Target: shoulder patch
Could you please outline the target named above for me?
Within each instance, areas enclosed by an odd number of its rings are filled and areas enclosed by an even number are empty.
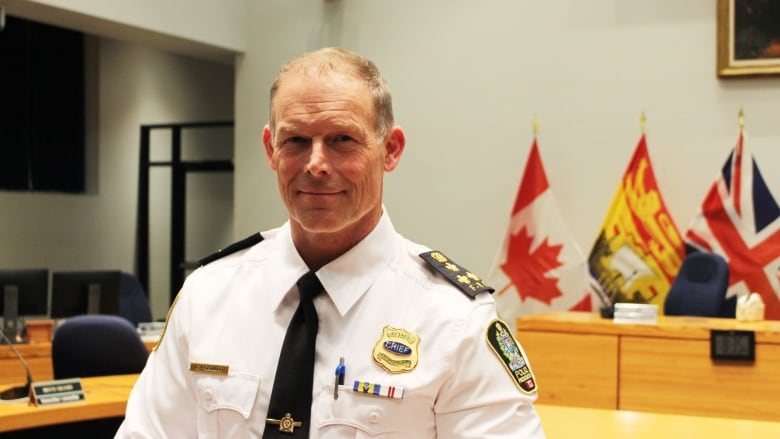
[[[509,374],[516,386],[524,393],[529,394],[533,394],[537,392],[537,387],[536,380],[527,361],[526,356],[520,345],[515,339],[511,332],[510,328],[504,322],[499,319],[494,319],[488,326],[486,332],[486,340],[491,349],[502,363],[505,369]]]
[[[252,246],[264,240],[260,233],[255,233],[255,234],[236,242],[210,255],[198,260],[198,265],[203,266],[223,257]]]
[[[457,264],[438,251],[431,251],[418,255],[438,272],[443,275],[463,292],[467,295],[473,298],[479,293],[485,291],[492,293],[496,290],[485,284],[481,278]]]
[[[181,294],[181,290],[175,297],[172,303],[167,312],[163,328],[157,341],[155,345],[152,349],[152,351],[157,351],[158,347],[159,347],[166,332],[171,314],[175,305],[176,305]]]

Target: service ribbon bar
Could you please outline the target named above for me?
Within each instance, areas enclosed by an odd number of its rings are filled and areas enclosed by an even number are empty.
[[[370,394],[383,397],[395,399],[404,399],[405,389],[401,387],[389,386],[384,386],[380,384],[363,381],[355,380],[353,386],[352,390],[356,392]]]

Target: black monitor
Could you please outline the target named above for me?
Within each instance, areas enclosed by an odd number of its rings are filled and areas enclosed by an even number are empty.
[[[16,340],[21,336],[22,328],[20,317],[35,316],[45,317],[48,313],[48,286],[49,274],[48,269],[6,269],[0,271],[0,313],[3,317],[3,330],[9,339]]]
[[[92,270],[90,271],[64,271],[52,273],[51,318],[58,319],[83,314],[106,314],[119,315],[120,279],[120,270]]]

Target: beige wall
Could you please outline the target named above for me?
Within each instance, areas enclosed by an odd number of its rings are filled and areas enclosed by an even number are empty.
[[[266,90],[276,64],[305,50],[328,44],[343,45],[373,58],[386,75],[394,94],[396,120],[406,129],[408,145],[400,166],[387,182],[386,203],[397,227],[412,238],[439,249],[473,270],[486,274],[501,243],[532,137],[532,118],[538,117],[540,146],[550,183],[573,234],[585,253],[589,251],[640,135],[640,113],[646,112],[648,148],[662,194],[679,229],[684,231],[737,138],[739,107],[745,110],[748,141],[774,194],[780,198],[780,122],[780,77],[720,80],[716,76],[716,6],[711,0],[678,2],[619,0],[529,2],[523,1],[347,1],[311,2],[302,0],[281,2],[251,2],[249,17],[275,17],[253,31],[237,77],[237,154],[240,158],[236,189],[237,231],[243,234],[260,226],[267,227],[282,218],[275,193],[256,189],[274,184],[267,170],[253,170],[261,159],[256,140],[262,123],[267,117]]]
[[[3,0],[9,14],[51,24],[79,30],[95,35],[133,42],[173,51],[206,57],[223,62],[231,63],[233,54],[242,52],[246,36],[245,0],[168,0],[164,1],[150,0],[135,0],[131,1],[113,0]]]
[[[0,192],[0,266],[12,268],[45,267],[51,270],[118,269],[134,272],[140,128],[141,124],[233,119],[233,67],[228,65],[196,59],[108,39],[96,39],[91,46],[90,73],[97,80],[89,85],[91,106],[88,117],[93,125],[88,134],[88,143],[98,148],[90,156],[92,173],[89,183],[90,193],[82,195],[47,193],[30,193]],[[214,207],[198,217],[212,216],[217,219],[211,222],[211,251],[232,239],[232,181],[214,183],[213,179],[209,184],[194,180],[190,185],[188,204],[193,207],[206,202]],[[151,277],[150,292],[153,296],[155,318],[163,318],[168,307],[167,259],[160,257],[167,248],[169,223],[157,221],[151,225],[153,235]],[[159,196],[166,190],[167,180],[152,186],[152,200],[162,207],[152,207],[152,213],[166,212],[171,198]],[[216,204],[210,200],[215,192],[221,194]],[[222,207],[226,202],[231,206],[226,212]]]
[[[208,24],[228,32],[235,21],[236,35],[217,37],[195,29],[205,25],[202,16],[182,0],[149,18],[133,7],[118,6],[123,13],[110,18],[142,28],[148,19],[151,32],[167,32],[205,49],[222,48],[227,54],[238,52],[235,63],[236,172],[235,179],[235,238],[276,225],[285,218],[273,175],[267,168],[260,147],[260,132],[267,117],[267,89],[279,64],[301,52],[325,45],[343,45],[373,58],[385,73],[393,91],[397,121],[407,130],[408,146],[400,168],[387,179],[386,202],[397,227],[409,237],[439,249],[475,271],[486,275],[503,236],[532,136],[531,121],[535,115],[539,121],[541,154],[563,214],[584,252],[588,252],[640,135],[639,114],[646,113],[649,151],[663,196],[679,229],[685,229],[737,137],[737,112],[744,107],[749,144],[773,192],[780,197],[780,123],[780,81],[778,77],[720,80],[715,76],[716,2],[701,0],[679,2],[616,0],[530,2],[509,0],[468,1],[462,0],[397,1],[383,0],[272,0],[213,2],[215,12]],[[88,12],[94,3],[81,0],[78,13]],[[123,5],[127,2],[103,0],[103,4]],[[167,15],[172,9],[182,13],[174,17]]]

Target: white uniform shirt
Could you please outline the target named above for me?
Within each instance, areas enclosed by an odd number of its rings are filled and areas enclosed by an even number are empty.
[[[373,232],[351,250],[316,272],[327,293],[314,299],[320,321],[316,348],[310,438],[544,438],[543,428],[532,404],[537,395],[521,391],[486,341],[486,329],[496,317],[494,300],[487,292],[468,298],[442,275],[432,270],[418,255],[430,249],[412,243],[396,233],[386,212]],[[116,437],[190,438],[261,438],[279,356],[287,326],[298,303],[297,280],[308,270],[293,245],[288,224],[263,234],[264,241],[197,269],[186,280],[169,315],[165,333],[130,394],[125,420]],[[418,363],[409,371],[391,374],[375,361],[374,350],[388,325],[420,338],[413,351]],[[356,380],[404,389],[403,400],[352,391],[352,383]],[[342,356],[346,366],[345,385],[334,400],[335,370]],[[225,375],[189,371],[192,364],[229,366]]]

